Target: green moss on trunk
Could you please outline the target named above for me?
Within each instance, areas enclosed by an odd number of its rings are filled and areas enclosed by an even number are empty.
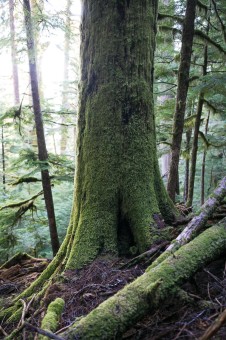
[[[79,121],[78,152],[78,167],[76,179],[76,191],[72,221],[76,229],[68,262],[66,268],[78,268],[92,260],[100,253],[108,252],[117,254],[119,250],[123,253],[135,245],[141,253],[151,245],[153,238],[152,233],[155,226],[153,215],[162,213],[172,218],[172,206],[162,184],[158,169],[156,153],[152,87],[153,83],[153,60],[155,44],[157,0],[136,1],[106,0],[89,1],[83,0],[83,9],[81,54],[82,60],[82,70]],[[131,235],[126,240],[125,234]],[[127,227],[128,233],[124,232]]]

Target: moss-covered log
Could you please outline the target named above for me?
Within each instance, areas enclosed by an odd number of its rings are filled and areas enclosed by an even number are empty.
[[[216,258],[226,251],[226,218],[218,224],[208,229],[188,244],[180,248],[176,253],[154,268],[146,271],[147,272],[112,297],[104,302],[85,317],[78,321],[67,331],[60,335],[67,339],[114,339],[118,337],[127,329],[148,313],[154,310],[159,304],[170,296],[177,294],[179,286],[196,272],[200,268]]]
[[[49,331],[54,332],[56,331],[59,325],[59,321],[61,317],[63,311],[64,305],[64,300],[60,298],[56,298],[54,301],[49,304],[46,314],[43,319],[41,323],[41,329]],[[49,338],[48,337],[40,335],[38,339],[41,340],[46,340]]]

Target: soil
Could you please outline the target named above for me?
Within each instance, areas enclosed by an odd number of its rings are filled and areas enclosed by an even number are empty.
[[[226,256],[210,264],[197,273],[190,281],[185,283],[182,288],[187,294],[185,299],[172,298],[153,314],[149,315],[136,324],[123,335],[121,339],[139,339],[150,340],[165,339],[169,340],[184,339],[199,339],[219,315],[226,307]],[[62,297],[66,302],[59,329],[69,326],[77,317],[86,315],[103,301],[115,293],[144,272],[147,263],[145,259],[137,264],[131,265],[128,269],[125,265],[129,260],[125,258],[115,259],[103,257],[96,260],[81,271],[66,271],[62,282],[53,284],[48,290],[44,299],[44,305],[41,309],[40,306],[30,307],[29,312],[29,322],[35,326],[39,327],[47,305],[57,297]],[[33,259],[25,257],[5,268],[0,269],[0,303],[7,307],[11,299],[31,283],[49,263],[47,259]],[[0,325],[0,339],[4,339],[6,333],[10,334],[17,325],[7,324]],[[36,339],[36,334],[27,328],[21,335],[17,335],[15,339]],[[226,324],[223,325],[212,339],[226,339]]]

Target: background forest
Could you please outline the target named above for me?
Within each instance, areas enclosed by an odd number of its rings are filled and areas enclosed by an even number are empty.
[[[73,191],[73,181],[76,164],[75,149],[79,70],[79,47],[80,1],[74,0],[54,1],[32,0],[32,14],[35,25],[35,39],[41,106],[48,152],[48,163],[43,163],[38,159],[37,148],[37,139],[35,130],[30,85],[23,9],[20,1],[11,0],[7,1],[2,0],[0,9],[1,13],[0,67],[0,89],[1,93],[0,106],[1,151],[0,160],[0,254],[2,263],[18,251],[23,251],[35,256],[52,257],[47,216],[43,197],[40,170],[48,169],[51,177],[57,228],[60,241],[64,238],[69,221]],[[186,205],[192,205],[194,210],[198,209],[215,187],[218,181],[225,175],[226,161],[226,127],[225,116],[226,94],[226,70],[225,66],[226,44],[226,5],[224,0],[199,0],[196,14],[185,119],[179,166],[179,176],[176,201],[186,203],[192,168],[192,154],[196,132],[198,136],[198,151],[196,157],[195,176],[193,202]],[[185,13],[185,1],[161,0],[159,6],[157,43],[155,55],[155,78],[154,83],[156,130],[159,160],[162,175],[166,184],[168,179],[174,114],[176,102],[178,71],[180,63],[182,24]]]

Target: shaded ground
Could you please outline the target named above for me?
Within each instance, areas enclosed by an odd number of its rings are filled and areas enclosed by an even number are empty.
[[[212,263],[194,276],[191,281],[186,283],[183,287],[184,292],[181,299],[173,297],[161,308],[158,309],[155,314],[150,315],[135,325],[123,335],[123,339],[142,339],[146,340],[167,339],[198,339],[217,317],[226,307],[226,256]],[[113,260],[109,258],[103,258],[95,261],[90,265],[78,273],[77,271],[67,271],[64,276],[63,282],[52,285],[46,294],[43,307],[37,306],[29,308],[30,318],[29,322],[38,327],[40,326],[40,321],[44,314],[46,306],[57,297],[62,297],[66,303],[60,326],[62,328],[69,326],[77,317],[87,314],[104,300],[114,294],[126,284],[130,282],[143,273],[147,265],[146,263],[142,262],[126,269],[121,268],[129,259]],[[45,267],[49,263],[44,259],[30,259],[25,257],[15,263],[11,263],[8,268],[0,269],[0,306],[7,306],[8,300],[21,291],[33,281]],[[18,325],[6,325],[3,323],[0,327],[0,339],[4,339],[4,331],[8,334]],[[17,336],[16,339],[35,339],[35,334],[28,330],[24,330],[23,337]],[[213,339],[226,339],[226,325],[221,328]]]

